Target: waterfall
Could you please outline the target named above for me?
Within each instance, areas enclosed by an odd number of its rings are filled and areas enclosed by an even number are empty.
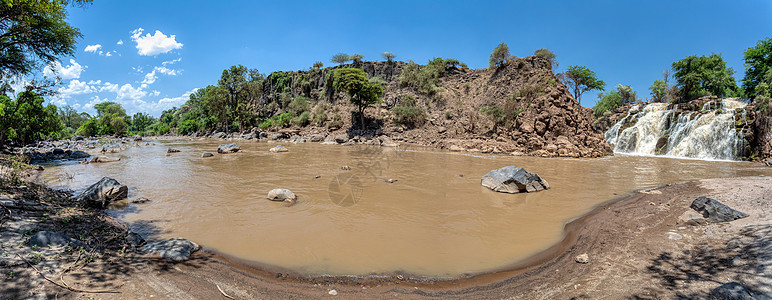
[[[704,104],[700,111],[688,111],[678,110],[675,105],[663,103],[639,104],[630,108],[626,115],[605,132],[605,139],[613,148],[615,153],[627,153],[641,155],[662,155],[676,157],[719,160],[735,160],[740,158],[744,144],[742,133],[744,128],[737,128],[736,116],[745,120],[746,114],[745,109],[746,103],[736,98],[729,98],[710,101]]]

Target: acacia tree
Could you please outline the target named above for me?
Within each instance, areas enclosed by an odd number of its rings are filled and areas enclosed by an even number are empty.
[[[360,54],[353,54],[349,56],[348,60],[352,61],[355,65],[356,64],[360,63],[364,56]]]
[[[598,90],[603,91],[605,87],[605,82],[596,78],[596,73],[583,66],[574,66],[569,66],[563,77],[567,86],[572,90],[575,98],[579,103],[583,93],[592,90]]]
[[[396,56],[391,52],[386,51],[381,54],[383,57],[383,58],[387,60],[387,62],[391,63]]]
[[[659,80],[655,80],[653,84],[649,87],[650,93],[654,102],[664,102],[666,96],[667,90],[667,85],[664,80],[657,79]]]
[[[737,88],[733,75],[734,71],[731,67],[727,67],[721,55],[715,54],[708,56],[690,56],[673,63],[672,68],[674,72],[673,77],[675,78],[680,91],[680,95],[683,100],[689,100],[708,95],[723,97],[734,94]]]
[[[510,55],[509,49],[508,45],[504,43],[500,43],[492,52],[489,59],[489,67],[492,68],[502,65],[508,61],[514,58],[514,57]]]
[[[314,63],[312,67],[314,69],[319,69],[323,67],[323,63],[319,61],[318,61]]]
[[[756,88],[760,83],[767,83],[767,85],[772,85],[772,38],[769,38],[758,41],[756,46],[747,49],[744,53],[744,58],[746,70],[743,80],[743,88],[747,97],[754,97],[757,95]]]
[[[365,130],[364,113],[365,109],[371,105],[378,103],[383,93],[383,87],[378,83],[368,80],[364,71],[358,68],[342,68],[336,70],[334,74],[334,82],[333,87],[339,91],[346,91],[349,96],[350,102],[358,107],[358,111],[360,118],[362,129]]]
[[[339,53],[332,56],[331,61],[340,65],[342,65],[349,61],[350,61],[350,57],[348,54],[344,53]]]

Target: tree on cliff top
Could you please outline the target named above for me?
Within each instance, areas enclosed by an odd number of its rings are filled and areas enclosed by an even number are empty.
[[[672,64],[673,74],[679,88],[681,98],[686,101],[709,95],[721,97],[731,96],[735,94],[738,89],[733,76],[734,71],[731,67],[727,67],[725,62],[720,54],[712,54],[709,56],[690,56],[680,60]]]
[[[391,52],[387,52],[389,51],[385,52],[384,52],[381,54],[385,60],[386,59],[388,62],[392,62],[393,60],[396,56]]]
[[[335,63],[337,63],[341,65],[351,60],[349,55],[345,53],[339,53],[332,56],[331,61]]]
[[[597,119],[602,116],[607,112],[615,108],[623,105],[637,102],[638,99],[636,94],[629,85],[618,84],[615,91],[614,89],[608,93],[599,93],[598,96],[600,99],[593,108],[594,114]]]
[[[583,66],[574,66],[569,66],[563,77],[565,78],[566,84],[573,92],[574,96],[577,101],[580,101],[581,95],[585,92],[592,90],[598,90],[603,91],[605,87],[605,82],[596,78],[596,73]]]
[[[364,71],[358,68],[341,68],[334,71],[334,88],[339,91],[346,91],[349,96],[350,102],[358,107],[358,111],[360,118],[362,129],[365,129],[364,116],[364,110],[371,105],[378,103],[383,93],[383,87],[379,84],[368,79]]]
[[[500,43],[492,52],[489,59],[489,67],[492,68],[502,65],[508,61],[514,58],[514,57],[510,55],[509,49],[508,45],[504,43]]]
[[[546,48],[541,48],[536,50],[535,49],[534,55],[540,57],[547,59],[550,63],[552,68],[554,69],[554,68],[558,67],[558,63],[556,59],[556,54],[552,51]]]
[[[772,38],[769,38],[758,41],[756,46],[747,49],[744,53],[744,58],[746,70],[743,80],[743,88],[747,97],[756,97],[756,86],[763,82],[767,82],[767,85],[772,85]]]

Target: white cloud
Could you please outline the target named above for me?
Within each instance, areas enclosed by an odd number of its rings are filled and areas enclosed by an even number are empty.
[[[174,69],[170,69],[165,67],[156,67],[155,66],[154,71],[158,71],[159,73],[171,76],[175,76],[179,74],[179,71]]]
[[[90,85],[99,85],[103,82],[100,80],[91,80],[87,83]]]
[[[141,101],[141,99],[147,95],[147,92],[142,89],[142,87],[136,88],[131,85],[127,83],[120,87],[116,93],[116,100],[123,101]]]
[[[100,49],[103,47],[99,44],[95,44],[97,45],[90,45],[86,46],[85,50],[83,51],[88,52],[95,53]]]
[[[85,68],[79,64],[73,59],[69,59],[70,65],[65,67],[58,61],[55,61],[47,65],[44,69],[44,75],[50,78],[54,77],[58,75],[62,80],[75,79],[80,78],[80,74],[82,73]]]
[[[114,84],[109,82],[105,82],[104,86],[102,86],[99,90],[99,92],[106,92],[104,91],[110,92],[117,93],[119,89],[119,85],[118,84]]]
[[[72,79],[67,86],[60,87],[58,90],[60,98],[69,98],[73,95],[80,95],[84,94],[93,93],[97,91],[94,87],[90,85],[86,82],[81,81],[77,79]]]
[[[176,35],[171,35],[167,36],[157,29],[153,35],[149,33],[142,37],[144,30],[143,28],[137,28],[130,33],[132,33],[131,38],[136,43],[136,47],[139,55],[148,56],[153,56],[169,52],[173,50],[182,48],[183,44],[176,41]]]
[[[109,57],[113,55],[112,54],[111,52],[107,52],[106,51],[105,56]]]
[[[177,58],[177,59],[162,62],[162,65],[165,66],[169,64],[173,64],[181,61],[181,58]]]
[[[124,43],[122,39],[120,40],[115,44],[119,45],[123,45]]]
[[[149,84],[153,84],[156,80],[157,79],[156,72],[154,69],[152,72],[146,74],[142,82],[142,84],[149,85]]]
[[[163,98],[158,101],[157,106],[163,110],[167,109],[183,104],[190,99],[190,95],[196,92],[199,88],[195,88],[184,93],[180,96],[171,98]]]
[[[94,106],[95,105],[102,102],[105,102],[109,99],[103,98],[98,97],[100,96],[93,96],[90,102],[84,105],[84,108],[88,109],[92,109]]]
[[[151,93],[151,95],[155,96],[159,96],[160,95],[160,91],[156,90],[153,90]]]

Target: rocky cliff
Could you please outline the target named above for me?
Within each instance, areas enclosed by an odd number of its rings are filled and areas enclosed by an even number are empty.
[[[385,90],[382,101],[377,107],[366,110],[369,121],[366,131],[352,125],[351,113],[354,109],[348,102],[346,95],[332,89],[333,71],[341,66],[315,70],[271,73],[266,81],[260,101],[273,114],[280,113],[290,100],[298,96],[309,97],[314,107],[311,111],[331,116],[341,116],[342,126],[311,126],[297,129],[306,134],[320,134],[332,136],[344,132],[351,137],[360,136],[363,140],[384,134],[398,141],[439,147],[458,151],[508,153],[523,155],[579,157],[599,157],[612,153],[601,132],[592,128],[592,110],[580,106],[567,89],[555,76],[548,61],[538,57],[517,58],[496,69],[475,69],[448,67],[438,79],[438,89],[431,93],[422,92],[414,86],[400,82],[399,76],[408,64],[401,62],[362,62],[352,66],[361,68],[371,77],[379,77]],[[417,107],[425,112],[425,121],[409,126],[398,123],[391,109],[408,97],[416,99]],[[504,115],[499,118],[495,111]]]

